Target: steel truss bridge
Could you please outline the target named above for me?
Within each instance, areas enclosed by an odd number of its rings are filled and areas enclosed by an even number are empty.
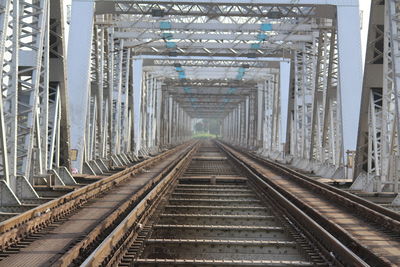
[[[196,119],[210,118],[219,120],[222,140],[256,152],[260,155],[322,177],[355,181],[350,189],[368,192],[399,192],[400,163],[399,152],[399,91],[400,85],[399,2],[394,0],[372,0],[367,51],[363,75],[362,68],[358,1],[354,0],[251,0],[167,0],[73,0],[71,13],[65,2],[60,0],[0,0],[0,59],[3,67],[0,73],[1,88],[0,111],[0,206],[21,205],[39,197],[34,187],[41,185],[74,186],[77,174],[102,175],[112,166],[119,166],[151,156],[190,139]],[[399,196],[392,204],[400,203]]]
[[[400,0],[372,0],[365,63],[362,67],[359,0],[23,0],[0,0],[0,217],[0,266],[331,266],[397,266],[400,262],[400,98]],[[214,138],[195,138],[201,124],[218,135]]]

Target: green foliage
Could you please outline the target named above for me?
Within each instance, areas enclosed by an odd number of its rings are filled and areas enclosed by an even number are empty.
[[[195,124],[194,128],[196,132],[204,132],[204,126],[202,122],[199,122]]]
[[[198,132],[192,136],[194,137],[192,138],[198,138],[202,139],[205,138],[203,139],[210,138],[216,138],[218,137],[214,134],[212,134],[204,132]]]
[[[206,120],[208,121],[208,128],[210,133],[216,135],[220,134],[220,121],[216,119],[210,119]]]

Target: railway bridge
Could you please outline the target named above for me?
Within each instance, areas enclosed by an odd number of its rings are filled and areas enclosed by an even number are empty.
[[[0,266],[359,266],[400,266],[400,95],[400,2],[396,0],[371,0],[365,59],[362,50],[359,0],[0,0],[0,135]]]

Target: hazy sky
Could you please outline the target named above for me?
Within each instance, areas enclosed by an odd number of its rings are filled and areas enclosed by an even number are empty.
[[[365,56],[365,49],[367,41],[368,28],[369,24],[369,18],[370,10],[371,0],[359,0],[360,9],[362,18],[362,29],[361,33],[362,49],[363,53],[362,51],[363,59]]]

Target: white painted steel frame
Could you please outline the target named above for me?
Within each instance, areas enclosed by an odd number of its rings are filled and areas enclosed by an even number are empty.
[[[355,171],[353,188],[373,192],[390,192],[399,193],[399,169],[400,165],[399,148],[399,121],[400,117],[399,96],[399,77],[400,61],[399,54],[400,50],[399,37],[400,25],[398,19],[400,12],[399,3],[395,1],[371,1],[371,18],[369,28],[368,42],[362,98],[361,114],[368,114],[368,116],[360,116],[357,148],[355,160]],[[392,203],[399,205],[399,196]]]
[[[64,30],[63,4],[59,1],[37,0],[13,0],[3,1],[0,16],[1,33],[0,38],[0,61],[3,67],[0,76],[2,91],[0,102],[1,172],[3,182],[0,186],[2,194],[11,197],[7,199],[2,198],[0,205],[18,204],[38,198],[32,186],[36,183],[50,183],[51,179],[48,172],[58,168],[62,160],[62,164],[68,165],[68,129],[59,123],[61,118],[67,118],[66,108],[67,104],[65,81],[65,46],[63,38]],[[60,177],[58,183],[65,184]],[[60,135],[66,138],[60,141]],[[61,135],[60,128],[65,130]]]
[[[190,78],[215,79],[220,85],[220,99],[231,87],[220,84],[220,73],[205,68],[205,61],[209,60],[225,69],[226,78],[234,79],[235,71],[242,63],[257,66],[257,70],[248,70],[242,80],[257,83],[267,83],[266,87],[249,86],[247,95],[237,101],[225,104],[226,112],[218,114],[231,119],[222,118],[224,131],[233,142],[250,147],[262,144],[266,151],[286,153],[310,161],[315,160],[321,163],[329,163],[337,167],[343,166],[344,151],[354,149],[356,132],[354,118],[358,116],[358,97],[361,86],[361,55],[353,53],[359,48],[359,37],[356,33],[359,26],[357,1],[302,1],[295,3],[288,1],[261,2],[251,1],[250,6],[259,4],[267,9],[278,4],[286,5],[297,12],[294,19],[284,17],[263,19],[249,12],[246,18],[217,18],[211,23],[206,22],[200,11],[192,19],[186,12],[165,18],[150,17],[148,13],[139,14],[131,2],[123,1],[107,1],[112,4],[117,3],[119,9],[117,13],[95,16],[94,3],[76,3],[86,9],[86,17],[75,20],[89,37],[95,28],[92,41],[86,41],[85,48],[92,45],[97,46],[95,53],[99,78],[92,80],[89,88],[89,77],[74,82],[81,92],[70,91],[73,96],[83,96],[90,90],[106,90],[91,101],[84,99],[87,110],[93,112],[87,117],[93,122],[84,124],[87,129],[73,125],[72,149],[77,149],[78,160],[75,165],[80,172],[84,156],[84,146],[90,152],[86,160],[127,152],[131,149],[139,156],[158,144],[167,145],[178,141],[178,137],[186,134],[187,115],[194,116],[197,112],[203,116],[209,116],[205,109],[215,110],[218,104],[207,104],[200,100],[193,106],[193,97],[183,97],[177,101],[177,94],[169,90],[174,82],[191,84]],[[249,1],[177,1],[172,4],[168,1],[144,1],[153,8],[160,4],[181,5],[185,8],[196,5],[247,6]],[[295,81],[292,93],[283,88],[283,71],[279,74],[270,69],[283,69],[281,61],[288,62],[291,58],[294,71],[291,79]],[[174,63],[192,64],[199,67],[194,71],[189,67],[184,67],[188,72],[183,80],[166,81],[165,76],[177,76]],[[264,42],[259,47],[255,45],[260,28],[271,22],[271,43]],[[315,17],[317,11],[312,5],[322,8],[327,5],[330,11],[337,10],[338,19],[334,21],[334,16],[328,16],[317,21]],[[94,49],[84,49],[73,57],[82,61],[90,62]],[[159,38],[162,33],[171,33],[175,47],[166,47],[166,43]],[[70,69],[74,78],[79,74],[78,61],[70,60]],[[282,146],[286,133],[291,141],[289,150]],[[93,153],[95,143],[103,144],[102,153]],[[151,55],[146,53],[169,53],[176,52],[179,56]],[[80,109],[71,104],[71,113],[81,113]],[[268,54],[283,53],[282,57],[269,58]],[[244,55],[253,52],[261,57],[249,58]],[[230,41],[219,43],[217,39],[226,36]],[[130,119],[124,120],[119,114],[130,114]],[[89,136],[88,147],[83,144],[85,135]],[[123,132],[131,134],[122,142]],[[107,108],[101,109],[102,101],[108,103]],[[94,136],[100,136],[100,142],[93,142]],[[167,23],[167,28],[161,29],[161,22]],[[176,85],[176,93],[185,87]],[[166,137],[161,141],[156,140],[165,133]],[[77,43],[78,37],[70,36]],[[224,64],[215,63],[219,61],[229,62]],[[252,51],[251,45],[259,48]],[[127,101],[128,92],[133,92]],[[152,64],[162,66],[156,69]],[[85,63],[80,68],[90,66]],[[250,141],[259,138],[260,142]],[[162,113],[155,109],[164,109]],[[212,35],[209,30],[216,30]],[[74,24],[70,27],[74,32]],[[301,6],[309,4],[308,8]],[[113,31],[113,37],[108,36]],[[289,99],[292,94],[295,98]],[[282,51],[284,45],[287,49]]]

